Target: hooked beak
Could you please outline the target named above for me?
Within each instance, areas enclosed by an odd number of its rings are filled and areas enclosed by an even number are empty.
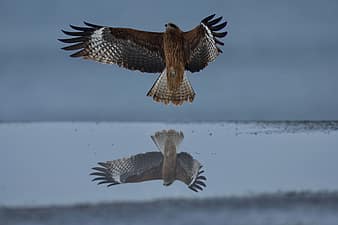
[[[164,182],[163,184],[164,186],[168,186],[172,184],[174,182],[166,182],[168,183]]]

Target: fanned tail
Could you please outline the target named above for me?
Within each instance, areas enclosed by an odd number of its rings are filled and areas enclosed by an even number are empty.
[[[153,135],[151,137],[156,146],[157,146],[158,150],[164,153],[165,143],[166,145],[167,140],[168,140],[173,143],[174,143],[178,152],[179,148],[179,147],[184,138],[184,135],[182,131],[179,132],[174,130],[162,130],[164,131],[159,131],[157,132]]]
[[[147,94],[147,96],[149,96],[153,97],[153,100],[159,102],[163,102],[164,104],[168,104],[171,102],[175,105],[180,105],[184,103],[184,101],[187,101],[192,102],[194,98],[195,94],[195,93],[185,73],[184,72],[183,79],[183,80],[179,87],[175,90],[169,90],[166,72],[166,68],[161,74]]]

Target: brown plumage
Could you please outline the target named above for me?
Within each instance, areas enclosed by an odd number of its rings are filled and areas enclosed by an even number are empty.
[[[73,38],[59,39],[61,42],[73,44],[62,49],[67,50],[79,50],[71,55],[71,57],[80,57],[97,61],[102,63],[115,64],[131,70],[138,70],[142,72],[157,73],[161,73],[159,77],[146,95],[151,97],[156,101],[167,104],[171,102],[176,105],[180,105],[185,101],[193,102],[195,93],[191,86],[185,73],[185,69],[191,72],[197,72],[204,68],[222,52],[218,46],[225,44],[218,39],[226,36],[227,32],[217,32],[226,26],[227,22],[219,23],[222,19],[222,17],[214,19],[215,13],[211,16],[204,18],[198,26],[187,32],[183,32],[179,27],[172,23],[167,23],[165,32],[149,32],[126,28],[115,28],[96,25],[84,22],[87,27],[80,27],[69,25],[77,32],[63,31],[67,35],[73,36]]]
[[[166,31],[163,35],[163,42],[165,58],[168,87],[170,91],[176,91],[179,87],[183,80],[184,72],[185,68],[185,64],[187,60],[187,54],[184,50],[184,35],[182,31],[176,26],[174,24],[168,23],[166,26]]]
[[[163,157],[162,174],[162,178],[164,182],[164,185],[168,186],[169,185],[175,181],[176,177],[176,154],[177,156],[176,148],[177,144],[178,146],[177,140],[181,140],[182,137],[183,139],[183,135],[184,134],[173,131],[165,132],[164,130],[166,136],[173,136],[171,137],[166,137],[164,141],[164,149],[160,149],[163,151]],[[155,140],[157,140],[156,133],[155,135]]]
[[[185,152],[177,153],[180,144],[184,138],[183,133],[172,130],[165,131],[157,132],[151,137],[159,152],[147,152],[124,158],[98,163],[101,166],[93,168],[94,172],[90,175],[96,176],[92,181],[99,181],[98,184],[106,184],[109,186],[126,183],[134,183],[152,180],[163,180],[163,185],[168,186],[172,184],[176,180],[182,181],[184,183],[192,190],[196,192],[203,189],[205,186],[206,177],[200,174],[204,172],[200,163],[189,154]]]

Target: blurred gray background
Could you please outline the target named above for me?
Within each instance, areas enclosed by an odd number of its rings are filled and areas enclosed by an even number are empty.
[[[175,1],[87,1],[19,1],[1,0],[0,5],[0,24],[1,28],[0,47],[0,121],[204,121],[227,120],[331,120],[338,119],[338,28],[338,2],[329,0],[249,1]],[[152,31],[163,31],[165,22],[171,21],[177,24],[184,30],[188,30],[196,26],[202,18],[213,13],[222,16],[228,21],[228,35],[224,40],[223,54],[201,72],[188,75],[197,94],[193,104],[185,104],[181,107],[167,106],[153,102],[151,98],[145,96],[158,75],[129,71],[113,65],[104,65],[89,61],[69,58],[68,53],[61,50],[64,45],[56,40],[64,37],[60,30],[67,29],[69,24],[80,25],[83,20],[98,24],[122,27],[130,27]]]

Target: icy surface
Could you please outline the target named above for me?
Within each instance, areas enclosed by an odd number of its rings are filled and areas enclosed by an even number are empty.
[[[324,190],[337,190],[338,184],[337,174],[338,168],[338,126],[336,122],[264,123],[188,123],[182,124],[148,123],[0,123],[0,205],[11,206],[31,206],[85,203],[93,203],[105,201],[139,201],[163,198],[199,198],[234,195],[241,196],[245,194],[281,191]],[[204,165],[207,187],[204,191],[197,193],[192,192],[182,183],[177,181],[168,187],[164,187],[161,181],[155,181],[133,184],[117,185],[109,188],[92,183],[89,174],[97,162],[119,158],[147,151],[157,151],[149,136],[162,129],[174,129],[183,131],[185,136],[180,149],[189,152]]]

